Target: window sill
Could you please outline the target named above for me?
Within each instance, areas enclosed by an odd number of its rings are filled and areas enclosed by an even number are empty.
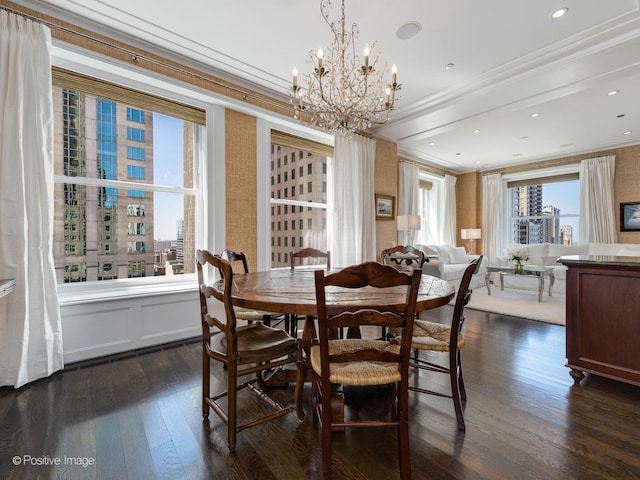
[[[130,281],[124,280],[120,283],[114,284],[109,280],[110,285],[105,285],[100,282],[94,282],[80,286],[76,284],[72,285],[67,284],[58,286],[58,296],[60,307],[69,306],[107,301],[119,300],[187,292],[194,292],[194,301],[197,300],[196,292],[198,290],[196,277],[190,275],[191,278],[184,278],[180,281],[168,282],[158,282],[141,284],[134,284]]]

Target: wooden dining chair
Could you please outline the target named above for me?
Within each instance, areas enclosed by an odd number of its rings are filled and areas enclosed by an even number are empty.
[[[325,266],[326,270],[331,270],[331,258],[330,251],[324,251],[313,248],[305,248],[298,251],[290,251],[289,254],[291,272],[294,272],[297,258],[299,263],[303,258],[320,259],[325,259]],[[297,326],[298,316],[291,314],[288,319],[289,325],[289,332],[293,337],[297,337]],[[305,329],[309,326],[313,326],[313,322],[309,321],[305,321]],[[316,338],[316,331],[307,333],[311,338]]]
[[[382,250],[381,255],[381,263],[393,266],[398,269],[417,268],[422,268],[422,266],[425,261],[425,256],[424,252],[410,245],[399,245]],[[402,260],[393,258],[393,254],[412,254],[418,257],[415,259],[408,259]]]
[[[200,297],[202,336],[202,416],[208,419],[210,408],[227,424],[227,441],[230,452],[235,451],[237,433],[247,428],[252,427],[285,415],[295,409],[300,422],[305,418],[302,403],[302,390],[306,372],[302,351],[301,341],[290,337],[286,332],[259,323],[237,326],[235,311],[232,301],[233,271],[229,262],[205,250],[198,250],[196,255]],[[296,363],[297,371],[294,397],[296,406],[283,407],[276,402],[264,391],[255,385],[263,372],[281,367],[291,363]],[[237,392],[244,388],[249,388],[255,392],[273,408],[273,412],[258,417],[244,423],[238,423],[237,412]],[[204,270],[207,266],[211,269],[215,269],[220,273],[224,287],[223,300],[225,318],[221,318],[211,313],[208,304],[214,294],[214,288],[206,284]],[[217,361],[226,367],[226,373],[222,368],[218,370],[216,384],[226,385],[226,389],[218,393],[211,394],[211,361]],[[226,407],[218,401],[227,398]],[[238,383],[241,378],[248,376],[248,380]]]
[[[392,247],[382,250],[380,257],[383,264],[392,266],[397,269],[403,271],[412,270],[416,268],[422,268],[422,266],[425,261],[425,256],[424,252],[410,245],[397,245]],[[393,258],[393,254],[411,254],[418,258],[402,259]],[[386,329],[382,326],[381,338],[385,338],[386,334]]]
[[[241,307],[234,307],[236,319],[246,320],[249,324],[255,321],[262,321],[266,326],[271,326],[272,322],[285,320],[285,314],[259,310],[249,309]],[[240,273],[249,273],[249,264],[247,254],[244,252],[236,252],[232,250],[226,249],[221,252],[221,257],[232,264],[232,266],[239,265],[241,269]],[[285,330],[289,330],[288,323],[288,318],[286,318]]]
[[[295,261],[296,259],[300,260],[304,258],[312,258],[316,259],[321,258],[325,259],[326,270],[330,270],[331,266],[330,251],[324,251],[313,248],[305,248],[295,252],[291,251],[289,252],[290,264],[291,271],[293,271],[295,267]]]
[[[316,295],[319,330],[319,344],[311,347],[312,389],[314,420],[321,420],[323,478],[331,478],[332,450],[332,431],[348,428],[393,427],[397,428],[398,448],[401,477],[406,480],[411,477],[408,419],[408,373],[411,349],[411,338],[416,308],[416,301],[422,271],[416,268],[409,275],[394,268],[375,262],[368,262],[348,267],[338,272],[327,275],[321,270],[315,272]],[[388,385],[388,397],[382,419],[370,420],[347,420],[340,418],[332,408],[332,392],[336,385],[350,385],[363,386]],[[348,303],[328,306],[326,300],[326,288],[354,289],[367,286],[382,290],[388,288],[403,288],[406,292],[406,301],[402,312],[392,311],[387,307],[379,306],[350,311]],[[393,341],[354,338],[340,339],[332,338],[331,332],[344,327],[358,327],[367,325],[399,328],[406,334]]]
[[[409,386],[409,390],[449,398],[453,401],[457,422],[458,430],[465,431],[465,424],[463,410],[466,405],[467,398],[464,383],[463,371],[460,350],[465,346],[465,338],[462,331],[465,319],[464,314],[464,307],[469,303],[472,293],[470,286],[472,275],[478,272],[482,259],[482,255],[469,264],[464,273],[457,294],[451,324],[447,325],[440,323],[423,320],[416,320],[411,344],[413,355],[411,366],[419,370],[425,370],[443,373],[449,375],[451,394],[439,392],[413,385]],[[421,358],[418,354],[422,351],[430,351],[448,353],[448,367]]]

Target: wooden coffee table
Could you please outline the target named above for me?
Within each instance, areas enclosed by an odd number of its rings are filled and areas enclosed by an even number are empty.
[[[504,275],[515,276],[529,276],[538,279],[538,301],[542,302],[543,293],[545,284],[545,277],[549,277],[549,287],[548,292],[549,296],[552,296],[552,290],[555,280],[553,269],[553,267],[542,267],[531,265],[525,265],[521,270],[511,266],[488,266],[485,277],[485,283],[487,287],[487,292],[489,296],[491,294],[490,281],[491,273],[499,273],[501,290],[504,290]]]

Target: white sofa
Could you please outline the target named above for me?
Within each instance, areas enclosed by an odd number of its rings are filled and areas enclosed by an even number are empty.
[[[497,261],[491,263],[501,266],[511,265],[507,255],[514,251],[526,251],[530,259],[523,263],[531,265],[553,267],[555,280],[552,292],[564,294],[566,290],[566,267],[557,261],[559,257],[570,255],[630,256],[640,257],[640,244],[615,244],[593,243],[577,245],[563,245],[544,243],[542,244],[509,244],[504,249],[504,256],[498,257]],[[513,275],[504,277],[505,288],[532,290],[537,289],[537,283],[526,277]]]
[[[429,261],[423,264],[423,273],[437,277],[452,283],[457,289],[466,268],[472,260],[479,257],[479,255],[468,255],[464,247],[455,247],[451,245],[416,245],[416,248],[423,250]],[[481,267],[480,271],[472,277],[471,288],[475,288],[485,284],[484,275],[486,270]]]

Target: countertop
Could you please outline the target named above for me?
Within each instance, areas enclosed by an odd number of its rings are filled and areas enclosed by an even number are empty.
[[[640,267],[640,257],[634,256],[618,256],[596,255],[569,255],[565,256],[559,257],[557,261],[565,265],[580,264],[587,264],[625,267]]]

